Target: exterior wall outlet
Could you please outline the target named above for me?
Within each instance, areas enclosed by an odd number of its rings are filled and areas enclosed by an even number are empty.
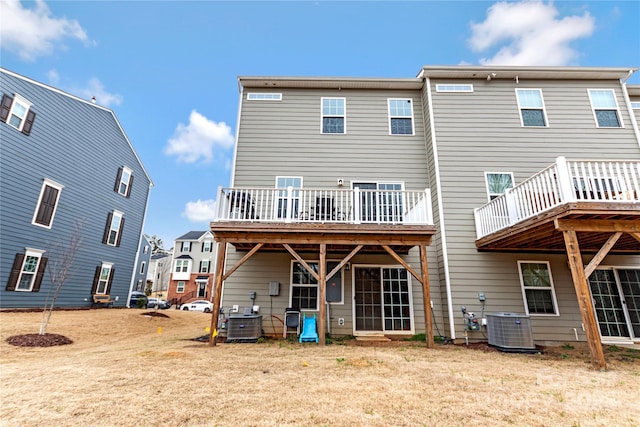
[[[343,326],[344,324],[344,318],[338,318],[338,324],[339,326]]]
[[[487,324],[487,320],[486,318],[482,318],[481,320],[481,324],[482,326],[486,326]]]

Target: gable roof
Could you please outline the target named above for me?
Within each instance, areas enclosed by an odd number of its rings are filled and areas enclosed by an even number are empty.
[[[205,236],[207,234],[211,235],[212,236],[210,231],[190,231],[185,234],[177,238],[176,241],[181,240],[179,241],[194,240],[199,240]]]
[[[128,144],[130,149],[140,166],[149,182],[150,187],[154,187],[154,183],[132,144],[123,128],[122,127],[114,111],[105,107],[93,103],[63,91],[59,89],[45,84],[19,74],[4,68],[0,67],[0,73],[4,73],[13,77],[24,81],[28,83],[57,93],[79,102],[83,103],[90,106],[110,113],[119,130]]]

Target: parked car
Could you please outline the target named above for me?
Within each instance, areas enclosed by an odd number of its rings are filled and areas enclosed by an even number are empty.
[[[171,303],[165,300],[161,300],[156,298],[148,298],[147,304],[146,307],[149,308],[156,308],[156,306],[160,309],[167,309],[171,307]]]
[[[180,308],[181,310],[190,311],[200,311],[208,313],[213,311],[213,305],[211,302],[204,300],[196,300],[188,303],[183,304]]]
[[[129,307],[134,308],[143,308],[147,307],[147,301],[148,299],[146,295],[142,292],[134,291],[131,295],[129,302]]]

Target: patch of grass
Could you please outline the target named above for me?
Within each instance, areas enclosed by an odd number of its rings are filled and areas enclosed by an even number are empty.
[[[573,350],[575,347],[573,345],[569,344],[565,344],[561,346],[562,349],[567,350]]]
[[[568,359],[569,357],[569,355],[565,353],[563,353],[559,356],[563,359]]]
[[[423,333],[419,333],[421,334],[415,334],[405,340],[407,341],[415,341],[426,342],[426,335]]]

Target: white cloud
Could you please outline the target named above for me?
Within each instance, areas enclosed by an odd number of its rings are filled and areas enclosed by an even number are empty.
[[[193,202],[187,202],[183,214],[186,218],[193,222],[200,222],[211,221],[214,217],[215,208],[216,204],[215,200],[202,200],[198,199],[197,201]]]
[[[70,20],[66,18],[57,18],[52,16],[49,8],[43,0],[37,0],[34,9],[29,9],[23,6],[19,0],[1,0],[2,13],[0,15],[0,35],[2,49],[17,53],[22,60],[33,61],[39,56],[49,55],[57,48],[65,48],[61,41],[68,38],[80,40],[87,45],[95,44],[89,39],[85,31],[76,20]]]
[[[56,69],[51,69],[48,73],[48,79],[51,85],[57,86],[59,84],[60,78],[59,74]]]
[[[234,145],[234,138],[231,133],[231,129],[225,122],[214,122],[194,110],[190,113],[188,126],[180,123],[177,126],[173,136],[169,141],[164,150],[165,154],[170,155],[176,155],[179,161],[189,163],[193,163],[201,159],[206,162],[213,160],[214,150],[216,146],[226,149]]]
[[[596,22],[587,11],[583,16],[571,16],[558,19],[558,11],[552,2],[547,4],[541,1],[534,0],[514,3],[508,2],[499,2],[489,7],[485,21],[471,24],[472,36],[469,41],[471,47],[476,53],[499,48],[492,57],[480,59],[482,65],[545,65],[550,66],[569,65],[574,63],[579,53],[569,46],[572,41],[592,35]]]
[[[89,100],[95,97],[96,99],[96,104],[107,107],[114,105],[120,105],[122,102],[122,95],[107,92],[100,80],[94,77],[90,79],[84,87],[74,90],[73,92],[82,98]]]

